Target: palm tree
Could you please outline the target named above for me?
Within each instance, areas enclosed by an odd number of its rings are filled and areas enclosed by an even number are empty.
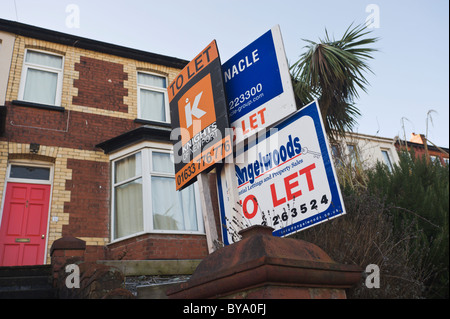
[[[314,99],[318,99],[327,134],[333,140],[336,135],[342,135],[346,131],[351,131],[356,123],[356,117],[360,115],[359,110],[355,104],[355,99],[359,96],[358,89],[365,91],[368,83],[362,72],[372,72],[366,61],[373,58],[371,54],[377,50],[366,46],[376,42],[379,38],[363,38],[370,33],[364,24],[354,27],[350,26],[340,40],[331,39],[325,29],[325,39],[317,43],[310,40],[303,40],[309,43],[306,51],[295,64],[291,66],[291,73],[293,80],[294,91],[297,99],[297,104],[302,107]]]

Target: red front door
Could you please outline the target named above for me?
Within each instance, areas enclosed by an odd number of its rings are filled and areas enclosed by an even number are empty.
[[[49,208],[50,190],[50,185],[15,183],[8,183],[5,196],[5,200],[0,227],[0,266],[15,266],[44,264],[47,228]]]

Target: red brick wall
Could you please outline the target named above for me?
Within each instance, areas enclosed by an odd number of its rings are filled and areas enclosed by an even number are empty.
[[[430,149],[429,145],[428,154],[430,156],[436,156],[439,160],[441,164],[442,165],[446,165],[444,159],[444,158],[448,158],[448,155],[445,154],[441,152],[434,149]],[[416,158],[420,158],[425,156],[426,155],[425,148],[422,144],[419,148],[419,146],[413,146],[414,151]],[[404,150],[404,146],[397,143],[395,146],[396,146],[397,151]],[[412,149],[410,148],[412,147],[408,146],[408,150]]]
[[[78,96],[73,98],[73,104],[98,108],[115,111],[128,112],[128,106],[123,103],[123,97],[128,95],[128,90],[124,88],[123,82],[128,79],[128,74],[123,72],[123,65],[117,63],[109,62],[87,57],[80,57],[80,63],[75,63],[75,70],[79,72],[79,79],[74,80],[74,87],[78,88]]]
[[[55,146],[94,151],[102,151],[94,146],[99,143],[141,126],[131,120],[94,114],[67,110],[63,112],[13,105],[7,101],[8,112],[6,122],[6,131],[5,136],[11,141],[22,143],[28,143],[33,142],[49,146]]]
[[[87,245],[86,248],[85,252],[84,259],[86,262],[95,262],[98,260],[104,260],[105,258],[106,247],[104,246],[95,246]]]
[[[106,255],[106,259],[117,260],[135,260],[158,259],[201,259],[208,255],[206,240],[205,236],[201,235],[186,235],[146,234],[141,236],[132,238],[118,242],[107,247]]]
[[[66,182],[66,190],[71,191],[71,201],[65,204],[64,211],[69,214],[69,224],[63,226],[63,236],[84,237],[98,237],[109,238],[109,194],[110,190],[109,183],[109,163],[105,163],[90,161],[68,159],[67,164],[67,168],[72,169],[72,180]]]

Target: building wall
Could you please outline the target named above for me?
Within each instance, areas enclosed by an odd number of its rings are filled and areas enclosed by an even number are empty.
[[[422,134],[418,134],[412,133],[409,142],[397,140],[396,147],[398,151],[404,151],[406,148],[409,152],[412,148],[417,158],[419,158],[427,155],[427,151],[428,153],[429,159],[433,160],[434,159],[438,161],[442,165],[448,165],[449,161],[449,148],[443,148],[439,147],[429,144],[432,142],[426,140],[425,136]],[[427,150],[425,148],[425,143],[427,143]]]
[[[191,235],[183,235],[175,234],[171,235],[153,234],[146,234],[131,238],[109,245],[105,258],[113,260],[137,260],[142,259],[142,256],[146,256],[146,259],[200,259],[206,256],[207,248],[207,243],[203,236]]]
[[[128,248],[129,242],[116,243],[109,248],[110,236],[110,209],[111,185],[110,159],[101,149],[94,147],[99,143],[136,128],[142,124],[134,122],[137,117],[137,71],[147,71],[167,76],[170,83],[178,73],[178,69],[96,52],[17,35],[11,61],[8,84],[5,96],[7,111],[5,134],[0,139],[0,200],[3,200],[8,162],[15,161],[46,163],[53,166],[54,172],[47,249],[47,264],[49,260],[49,251],[53,241],[64,236],[73,236],[87,241],[87,259],[119,258],[124,253],[136,259],[200,258],[207,254],[205,235],[161,235],[132,240],[133,244]],[[25,52],[26,48],[53,52],[64,56],[64,66],[61,110],[52,110],[19,105],[13,102],[18,99]],[[30,143],[40,143],[40,148],[37,154],[30,154]]]
[[[374,167],[377,162],[385,163],[383,158],[382,151],[386,151],[393,165],[398,163],[399,159],[393,139],[386,138],[362,134],[352,133],[346,133],[346,137],[339,142],[341,154],[344,160],[349,160],[350,154],[348,146],[353,145],[356,149],[358,160],[358,164],[364,169],[369,169]]]
[[[441,151],[431,147],[432,146],[428,146],[428,156],[437,158],[442,165],[446,164],[445,163],[445,159],[447,159],[448,161],[449,156]],[[415,145],[413,146],[416,157],[421,157],[426,155],[425,147],[422,145]]]
[[[15,38],[14,35],[4,32],[0,31],[0,105],[3,105],[5,98],[11,61]]]

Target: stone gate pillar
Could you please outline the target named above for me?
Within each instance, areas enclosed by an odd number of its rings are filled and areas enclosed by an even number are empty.
[[[51,247],[50,253],[51,257],[51,261],[53,276],[53,284],[55,287],[58,286],[59,274],[65,271],[62,269],[66,264],[71,263],[76,263],[83,262],[86,248],[86,242],[80,239],[73,237],[64,237],[54,241]]]
[[[244,239],[238,242],[222,248],[208,256],[199,264],[189,281],[170,288],[167,292],[168,298],[179,299],[235,298],[242,299],[311,299],[346,298],[345,289],[351,287],[360,281],[362,273],[362,269],[355,265],[345,265],[334,262],[324,251],[314,244],[301,240],[286,238],[272,237],[273,228],[264,226],[253,226],[240,232]]]

